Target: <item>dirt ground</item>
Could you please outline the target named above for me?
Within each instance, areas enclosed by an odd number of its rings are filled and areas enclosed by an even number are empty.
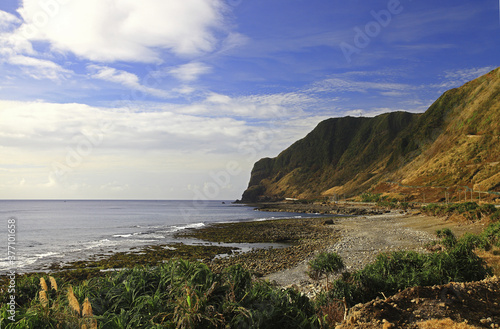
[[[368,328],[454,328],[500,328],[500,282],[497,276],[477,282],[465,283],[450,283],[446,285],[427,287],[416,287],[407,289],[384,300],[375,300],[365,304],[357,305],[350,310],[346,321],[338,325],[335,329]]]

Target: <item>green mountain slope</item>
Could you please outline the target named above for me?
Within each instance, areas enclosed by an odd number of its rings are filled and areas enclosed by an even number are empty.
[[[286,149],[275,158],[265,158],[258,161],[254,166],[248,188],[243,194],[242,201],[251,202],[266,200],[277,200],[289,197],[298,198],[314,198],[336,194],[355,195],[374,188],[386,181],[395,181],[401,184],[428,186],[438,185],[479,187],[483,190],[500,190],[500,141],[499,137],[500,111],[500,68],[458,88],[451,90],[442,95],[425,113],[417,114],[402,112],[386,113],[373,118],[357,118],[349,117],[328,119],[320,123],[312,132]]]

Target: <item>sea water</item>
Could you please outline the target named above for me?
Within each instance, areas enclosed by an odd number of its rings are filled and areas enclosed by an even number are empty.
[[[0,257],[0,273],[4,273],[13,266],[8,262],[8,239],[12,240],[12,235],[8,233],[8,219],[15,218],[15,235],[14,254],[16,259],[15,268],[19,272],[45,271],[52,263],[64,264],[68,262],[87,259],[92,255],[129,250],[135,247],[171,243],[181,241],[174,237],[174,233],[189,228],[199,228],[212,223],[263,220],[278,218],[295,218],[301,216],[295,213],[255,211],[252,207],[224,201],[162,201],[100,200],[0,200],[0,224],[2,228],[0,235],[0,245],[5,246],[3,253]],[[307,217],[313,217],[308,213]]]

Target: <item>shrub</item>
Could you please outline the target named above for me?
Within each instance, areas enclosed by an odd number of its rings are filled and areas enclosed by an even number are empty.
[[[378,203],[377,201],[377,206],[381,207],[390,208],[397,208],[397,203],[393,201],[379,201]]]
[[[497,210],[497,208],[492,204],[485,204],[480,207],[480,211],[487,215],[490,215],[496,212]]]
[[[496,245],[494,246],[500,247],[500,222],[496,222],[489,225],[481,234],[491,245]]]
[[[478,220],[486,216],[492,216],[498,211],[494,205],[488,204],[480,206],[475,202],[464,202],[466,203],[450,204],[446,205],[434,204],[430,204],[426,206],[422,207],[422,210],[428,214],[438,216],[457,214],[462,216],[471,221]],[[500,217],[500,213],[496,216]]]
[[[422,210],[428,214],[434,215],[438,215],[442,209],[442,207],[441,206],[437,204],[432,203],[422,207]]]
[[[327,279],[327,287],[328,285],[328,275],[336,272],[342,270],[345,266],[342,259],[339,255],[335,253],[331,253],[323,252],[316,256],[317,257],[309,262],[309,266],[310,272],[308,273],[310,277],[316,280],[320,279],[324,274]]]
[[[500,210],[496,210],[491,216],[492,217],[490,217],[493,222],[495,222],[499,221],[500,217]]]
[[[435,231],[438,238],[441,238],[441,243],[445,246],[449,248],[451,248],[456,245],[457,240],[455,236],[452,231],[448,228],[443,229]]]
[[[478,235],[467,232],[460,238],[459,243],[464,244],[465,244],[467,248],[473,249],[478,248],[486,250],[490,250],[491,244],[488,238],[482,234]]]
[[[361,201],[364,202],[377,202],[381,201],[381,194],[374,194],[370,193],[366,192],[368,193],[363,193],[361,196]]]

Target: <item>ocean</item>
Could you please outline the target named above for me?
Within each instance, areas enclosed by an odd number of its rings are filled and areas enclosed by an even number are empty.
[[[201,241],[185,240],[176,239],[173,235],[180,230],[203,227],[212,223],[265,220],[280,218],[296,218],[301,216],[295,213],[267,212],[256,211],[251,207],[239,204],[233,204],[229,201],[163,201],[97,200],[0,200],[0,218],[3,222],[0,239],[2,254],[0,258],[0,273],[4,274],[9,270],[13,269],[20,273],[47,270],[52,263],[64,264],[68,262],[87,259],[91,255],[111,252],[127,251],[132,248],[160,244],[164,244],[181,241],[185,243],[201,243]],[[9,256],[16,258],[12,265],[9,261]],[[307,218],[315,216],[307,214]]]

